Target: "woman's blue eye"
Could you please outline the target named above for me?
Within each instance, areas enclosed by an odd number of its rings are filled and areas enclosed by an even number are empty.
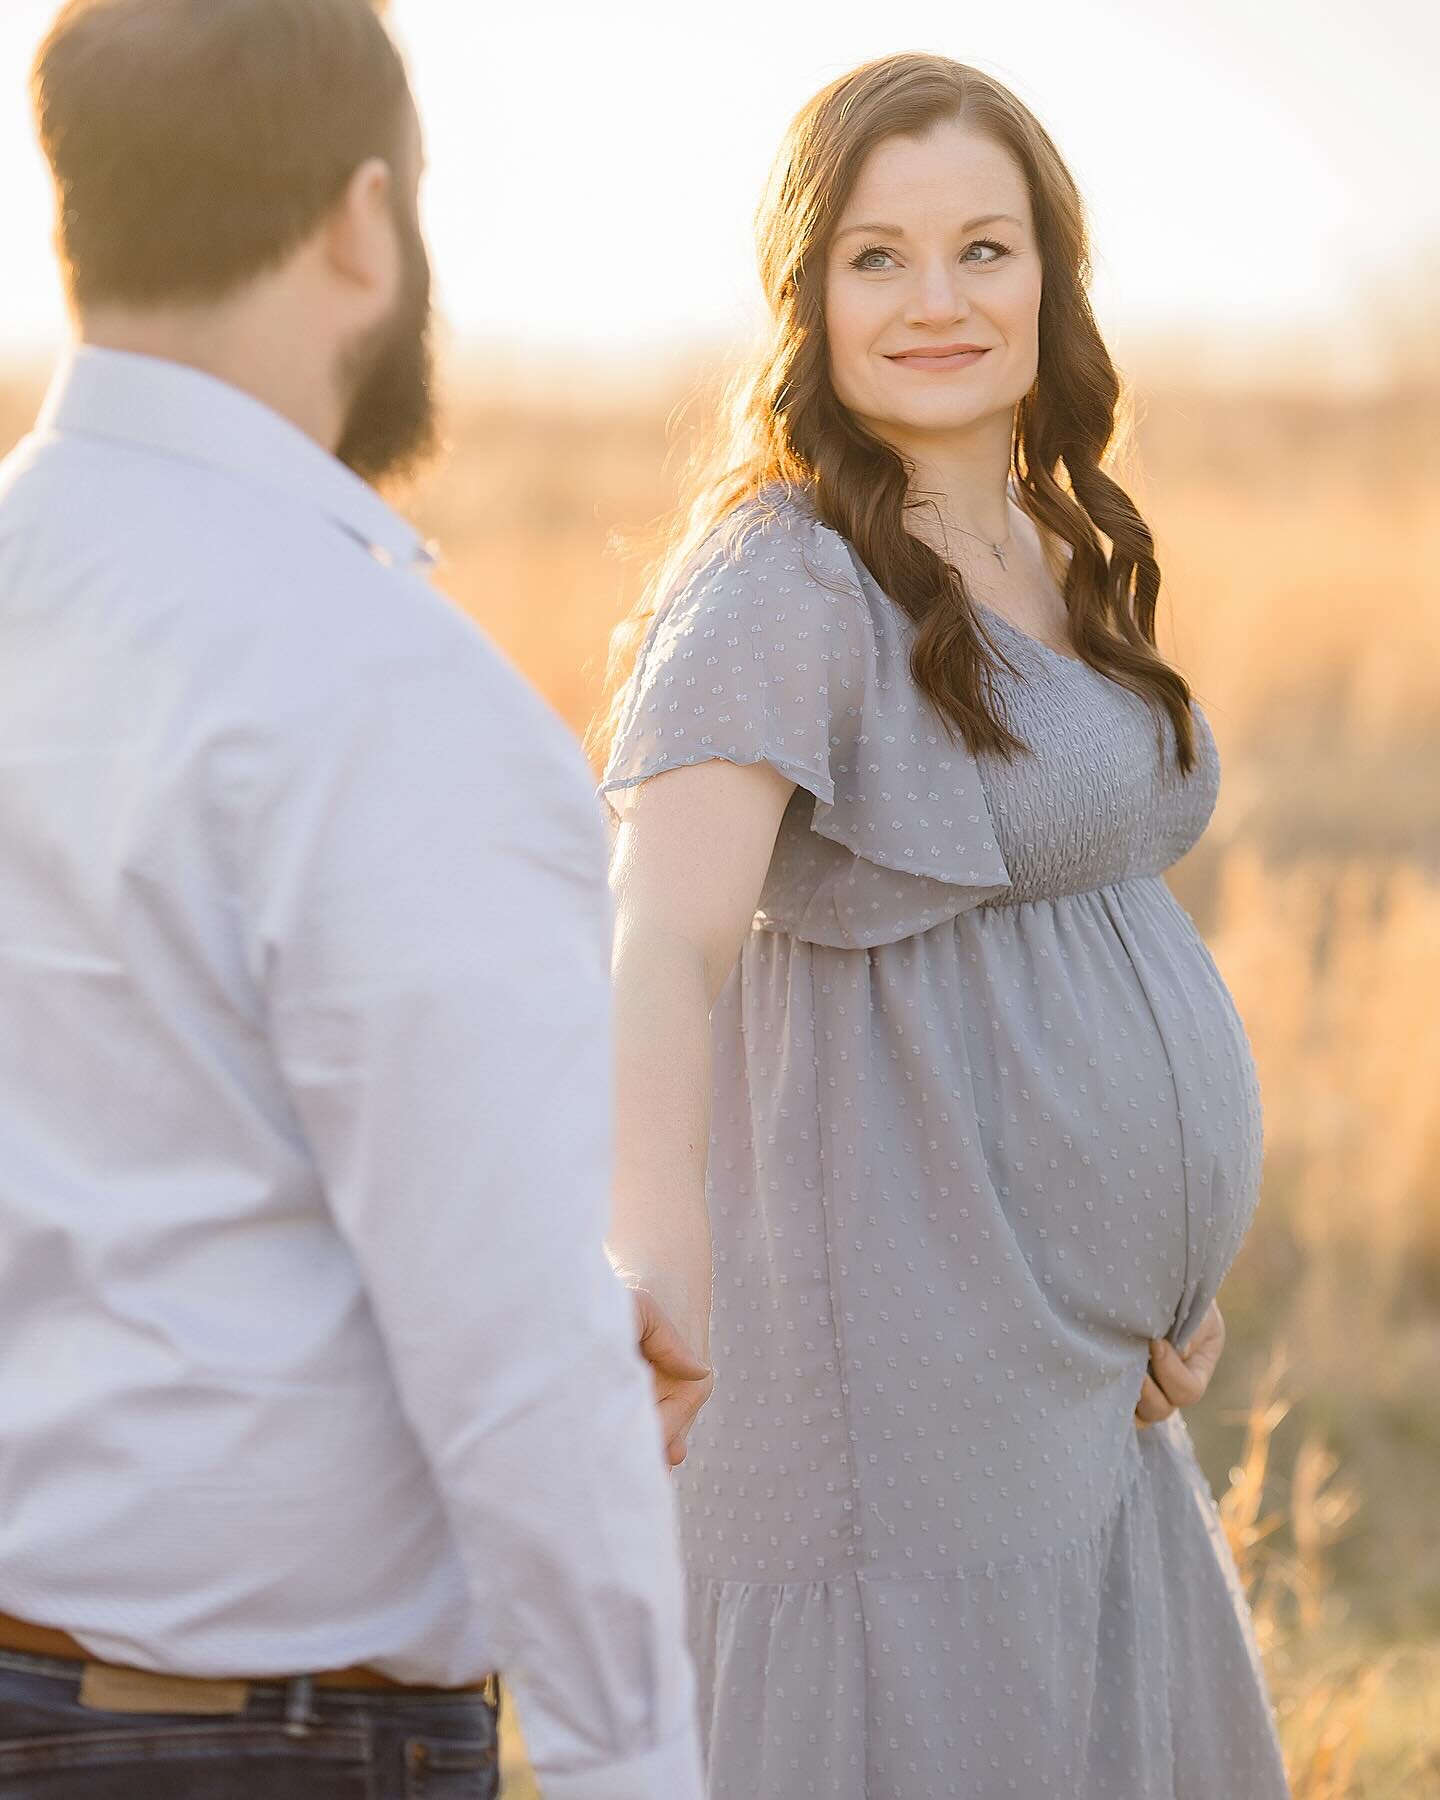
[[[966,255],[960,260],[972,262],[972,266],[987,266],[1010,254],[1008,247],[997,240],[976,240],[967,247]],[[890,257],[891,253],[881,246],[869,246],[862,249],[851,259],[850,267],[862,272],[879,272],[884,265],[871,259]],[[984,259],[971,259],[968,252],[977,248],[985,248],[996,252],[994,256]]]

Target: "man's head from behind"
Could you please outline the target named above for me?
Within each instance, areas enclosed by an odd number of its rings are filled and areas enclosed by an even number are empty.
[[[326,433],[341,458],[370,480],[411,467],[432,448],[435,434],[431,341],[430,270],[418,217],[421,138],[403,64],[371,0],[69,0],[39,52],[32,82],[39,134],[58,188],[57,241],[71,303],[82,325],[105,318],[168,321],[177,336],[210,342],[217,334],[245,346],[273,382],[303,388],[318,381],[334,399]]]

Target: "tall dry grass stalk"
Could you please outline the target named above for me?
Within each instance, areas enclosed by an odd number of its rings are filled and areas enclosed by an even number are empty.
[[[1419,1800],[1440,1790],[1440,1763],[1422,1740],[1403,1746],[1388,1770],[1364,1767],[1370,1758],[1373,1718],[1383,1706],[1408,1707],[1408,1690],[1418,1678],[1421,1694],[1440,1678],[1440,1652],[1412,1654],[1323,1649],[1324,1633],[1335,1599],[1326,1553],[1339,1541],[1362,1501],[1352,1487],[1336,1483],[1338,1461],[1313,1430],[1302,1439],[1290,1473],[1288,1507],[1277,1511],[1268,1504],[1274,1432],[1291,1408],[1282,1396],[1287,1359],[1277,1352],[1262,1375],[1245,1416],[1244,1445],[1220,1504],[1221,1519],[1250,1603],[1277,1708],[1294,1800]]]

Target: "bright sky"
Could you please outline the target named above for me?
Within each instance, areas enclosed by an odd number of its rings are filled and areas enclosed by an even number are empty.
[[[1009,84],[1047,125],[1087,197],[1095,236],[1097,313],[1108,330],[1179,327],[1207,341],[1239,325],[1298,329],[1365,315],[1366,299],[1440,223],[1434,184],[1418,172],[1440,166],[1435,86],[1440,73],[1440,6],[1419,0],[1123,0],[1030,0],[1023,6],[914,0],[899,8],[877,0],[564,0],[496,7],[477,0],[392,0],[425,119],[431,167],[424,204],[442,304],[457,332],[530,350],[641,350],[744,330],[759,307],[748,232],[764,173],[787,119],[817,87],[857,62],[900,49],[933,49],[976,64]],[[0,16],[0,242],[6,246],[0,350],[53,340],[64,326],[48,250],[49,194],[29,126],[24,73],[56,0],[4,0]]]

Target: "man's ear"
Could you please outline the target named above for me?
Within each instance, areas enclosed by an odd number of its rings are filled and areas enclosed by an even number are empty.
[[[324,221],[321,235],[322,249],[334,273],[348,283],[389,297],[399,276],[399,246],[392,208],[393,173],[387,160],[373,156],[358,166]]]

